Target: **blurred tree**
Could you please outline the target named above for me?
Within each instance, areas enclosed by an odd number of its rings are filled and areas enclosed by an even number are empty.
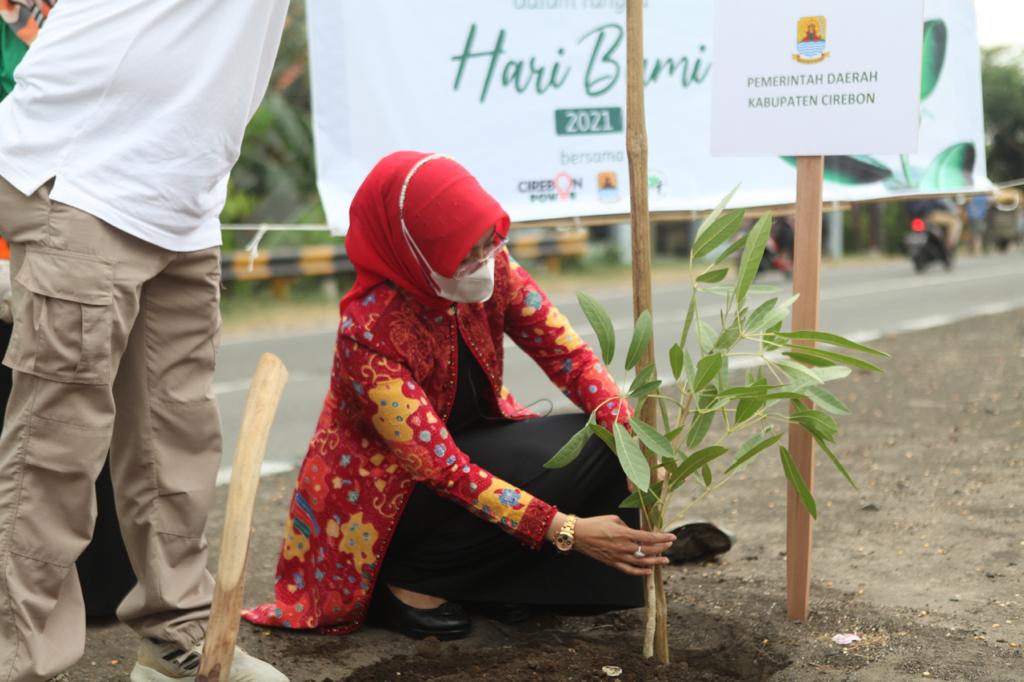
[[[316,188],[315,159],[312,135],[305,7],[305,0],[293,0],[267,95],[247,129],[239,160],[231,176],[228,200],[221,218],[224,223],[323,223],[324,217]],[[298,232],[287,242],[323,241],[327,236]],[[226,234],[226,246],[236,246],[230,236]],[[280,236],[272,242],[282,242]]]
[[[1001,47],[983,50],[982,75],[986,134],[988,145],[987,157],[989,178],[998,183],[1024,177],[1024,50]]]

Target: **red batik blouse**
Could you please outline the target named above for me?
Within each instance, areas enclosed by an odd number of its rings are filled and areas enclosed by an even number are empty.
[[[507,531],[532,548],[540,548],[556,508],[479,468],[457,447],[445,425],[455,399],[459,332],[490,381],[492,407],[509,420],[527,419],[537,416],[520,405],[502,383],[503,341],[506,334],[538,363],[558,388],[586,412],[598,409],[598,422],[610,429],[614,421],[628,422],[630,410],[604,366],[523,268],[502,252],[497,256],[494,293],[487,302],[430,309],[386,281],[343,309],[329,390],[294,491],[275,580],[275,602],[254,607],[243,615],[256,624],[344,633],[358,629],[364,620],[374,585],[393,533],[415,483],[420,482]]]

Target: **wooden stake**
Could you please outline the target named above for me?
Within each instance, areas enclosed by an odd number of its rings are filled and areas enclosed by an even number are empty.
[[[626,145],[629,168],[632,234],[632,267],[634,319],[645,310],[652,312],[650,221],[648,195],[648,147],[645,116],[643,59],[643,0],[628,0],[626,21],[627,31],[627,118]],[[644,647],[644,656],[654,656],[659,663],[667,664],[669,660],[667,625],[667,608],[661,567],[655,567],[653,575],[647,578],[647,626]],[[654,401],[646,401],[639,418],[652,426],[656,426],[657,410]],[[653,361],[653,337],[638,365],[638,371]]]
[[[260,359],[249,389],[234,460],[227,502],[213,602],[197,682],[224,682],[228,680],[238,631],[244,588],[244,576],[251,531],[253,510],[269,433],[288,375],[285,365],[275,356],[265,352]]]
[[[797,161],[797,197],[794,240],[793,290],[800,296],[793,307],[792,330],[817,330],[819,319],[819,303],[822,219],[822,198],[824,157],[799,157]],[[787,500],[787,558],[788,618],[805,622],[809,614],[809,595],[811,570],[812,520],[793,487],[789,484]],[[798,470],[812,492],[814,480],[814,445],[811,435],[801,427],[791,424],[789,432],[789,449]]]

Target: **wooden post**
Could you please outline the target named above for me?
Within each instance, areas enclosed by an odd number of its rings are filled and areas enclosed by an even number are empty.
[[[224,682],[228,680],[238,631],[244,588],[244,577],[256,494],[270,428],[288,376],[285,366],[276,356],[266,353],[261,356],[248,393],[233,465],[221,543],[215,589],[197,682]]]
[[[626,21],[627,31],[627,118],[626,145],[629,168],[632,234],[632,272],[634,319],[645,310],[652,312],[650,217],[648,197],[648,148],[645,113],[643,59],[643,0],[628,0]],[[645,632],[644,655],[664,664],[669,663],[669,654],[667,628],[667,605],[661,567],[655,567],[652,575],[646,579],[647,626]],[[648,424],[656,425],[657,409],[654,401],[647,401],[638,417]],[[637,367],[641,370],[653,361],[653,336]]]
[[[824,157],[812,157],[799,157],[797,161],[797,182],[793,284],[794,293],[801,295],[793,307],[792,330],[814,330],[818,329],[822,218],[822,197]],[[809,613],[809,599],[812,535],[812,519],[790,483],[787,498],[787,561],[788,615],[791,620],[805,621]],[[797,468],[809,488],[813,493],[814,465],[814,450],[812,436],[800,426],[792,424],[789,431],[789,448]]]

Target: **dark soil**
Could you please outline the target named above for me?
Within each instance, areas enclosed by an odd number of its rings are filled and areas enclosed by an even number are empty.
[[[718,563],[675,567],[667,570],[673,664],[664,668],[640,657],[641,611],[587,618],[544,617],[515,627],[479,620],[471,637],[460,642],[415,642],[372,628],[343,638],[260,630],[243,624],[239,642],[249,651],[275,663],[296,682],[400,680],[609,680],[603,666],[621,667],[620,680],[783,681],[891,681],[929,679],[962,682],[1021,682],[1024,678],[1024,397],[1024,314],[1016,312],[887,339],[877,344],[894,355],[882,376],[857,373],[834,389],[855,413],[841,421],[839,453],[860,486],[851,489],[825,460],[817,470],[818,521],[816,525],[810,619],[794,624],[786,618],[785,555],[785,485],[777,458],[764,457],[716,497],[693,511],[731,529],[739,536],[735,548]],[[265,478],[260,491],[249,573],[249,603],[268,597],[292,476]],[[115,625],[91,628],[87,657],[70,673],[73,681],[125,679],[136,641],[126,627]],[[855,632],[861,640],[845,647],[832,642],[833,635]],[[211,519],[211,540],[220,539],[220,516]]]

